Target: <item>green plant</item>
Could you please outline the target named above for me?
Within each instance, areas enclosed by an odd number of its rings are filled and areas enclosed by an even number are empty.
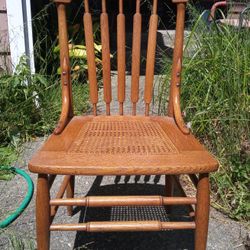
[[[28,67],[26,61],[25,57],[22,57],[19,64],[16,68],[16,72],[12,75],[4,75],[0,77],[0,83],[1,81],[0,90],[1,91],[0,104],[1,108],[0,119],[2,121],[0,125],[0,139],[2,145],[6,145],[12,141],[15,136],[19,137],[26,138],[32,129],[33,126],[39,118],[37,115],[37,107],[35,101],[36,90],[40,87],[41,88],[44,86],[45,82],[42,76],[38,75],[31,75]]]
[[[61,90],[60,81],[58,75],[48,76],[40,75],[39,73],[31,74],[27,65],[25,58],[22,58],[14,74],[1,76],[0,79],[1,84],[0,87],[0,105],[1,107],[0,120],[4,122],[0,122],[0,137],[2,146],[8,146],[16,137],[23,141],[30,139],[31,137],[38,136],[49,133],[55,126],[61,111]],[[73,88],[76,113],[80,114],[80,111],[86,111],[88,107],[88,86],[80,83],[75,82]]]
[[[17,155],[15,150],[11,147],[10,146],[6,147],[0,147],[0,164],[5,166],[9,166],[11,164],[17,159]],[[0,180],[11,180],[14,175],[13,173],[9,171],[3,170],[0,169]]]
[[[70,43],[69,44],[69,56],[71,60],[72,75],[71,76],[73,80],[78,79],[82,76],[83,79],[87,80],[86,78],[87,68],[88,70],[87,61],[87,51],[86,46],[82,45],[74,45]],[[94,43],[95,59],[96,65],[101,71],[101,62],[102,62],[100,58],[101,54],[101,45],[96,45],[98,44]],[[54,53],[58,56],[58,60],[59,60],[59,56],[60,48],[58,44],[54,49]],[[60,66],[57,70],[57,74],[61,74],[61,69]]]
[[[212,188],[218,199],[217,204],[222,210],[234,218],[241,219],[247,219],[250,215],[249,190],[250,186],[250,164],[249,151],[250,145],[249,141],[250,129],[250,98],[249,94],[250,90],[250,31],[246,29],[237,29],[213,23],[210,28],[204,24],[201,17],[192,12],[191,13],[195,18],[195,22],[191,23],[191,31],[185,49],[185,55],[183,63],[182,105],[187,121],[191,123],[193,133],[197,135],[218,158],[221,164],[219,171],[211,175],[212,184]],[[170,77],[170,60],[165,58],[165,68],[164,72],[167,76],[161,88],[162,90],[159,96],[160,104],[158,109],[161,113],[167,101],[166,91]]]

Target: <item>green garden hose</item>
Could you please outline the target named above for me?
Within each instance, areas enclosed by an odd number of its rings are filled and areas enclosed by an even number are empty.
[[[6,227],[18,218],[18,217],[25,209],[28,205],[32,198],[34,189],[33,183],[29,175],[24,171],[18,168],[4,166],[0,166],[0,170],[5,170],[21,175],[25,180],[28,186],[28,190],[26,195],[19,207],[11,214],[5,219],[2,221],[0,221],[0,228],[4,228]]]

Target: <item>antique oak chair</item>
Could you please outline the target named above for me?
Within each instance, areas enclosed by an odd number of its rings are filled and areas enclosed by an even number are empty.
[[[136,9],[133,19],[132,64],[132,78],[131,83],[125,83],[125,16],[123,10],[124,0],[119,0],[119,13],[117,17],[117,47],[118,89],[119,114],[111,115],[110,104],[112,100],[111,91],[110,55],[108,15],[106,9],[107,0],[102,0],[102,12],[100,18],[102,52],[104,100],[106,104],[106,114],[99,115],[97,107],[98,99],[98,94],[92,25],[92,20],[88,0],[84,0],[85,11],[83,19],[87,52],[88,74],[90,90],[90,98],[93,108],[93,115],[74,116],[72,102],[72,91],[70,73],[67,26],[66,21],[66,6],[72,0],[55,0],[57,6],[59,30],[62,100],[62,110],[59,122],[53,133],[38,152],[33,157],[29,163],[29,170],[38,174],[36,204],[37,238],[38,250],[49,249],[50,231],[60,230],[64,231],[71,230],[94,232],[129,231],[156,231],[174,229],[195,229],[195,249],[204,250],[206,246],[209,214],[209,172],[216,171],[218,167],[218,163],[194,137],[184,123],[180,106],[180,96],[185,10],[188,0],[172,0],[177,6],[176,32],[168,110],[168,116],[150,116],[150,106],[152,98],[158,17],[157,12],[157,0],[153,0],[152,9],[149,24],[144,96],[145,108],[145,115],[136,115],[139,92],[141,29],[142,17],[140,13],[140,0],[136,0]],[[103,207],[112,206],[138,206],[182,205],[195,206],[195,215],[191,221],[185,222],[133,221],[92,222],[75,224],[53,224],[52,222],[59,206],[67,206],[68,214],[72,215],[73,206]],[[74,179],[76,175],[166,175],[166,196],[108,196],[104,197],[96,196],[74,198]],[[187,174],[197,187],[196,197],[173,197],[173,183],[180,185],[177,176],[181,174]],[[50,190],[56,175],[65,175],[58,193],[55,198],[50,199]],[[124,107],[126,84],[131,84],[131,114],[124,114]],[[66,191],[66,198],[62,197]]]

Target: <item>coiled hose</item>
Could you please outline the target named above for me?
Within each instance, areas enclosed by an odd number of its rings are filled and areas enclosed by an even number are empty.
[[[0,170],[8,171],[21,175],[25,180],[27,184],[28,188],[26,195],[23,200],[19,207],[5,219],[1,221],[0,222],[0,228],[4,228],[6,227],[18,218],[21,213],[23,212],[30,202],[32,198],[34,189],[34,186],[32,181],[30,177],[25,171],[18,168],[13,167],[1,166],[0,165]]]

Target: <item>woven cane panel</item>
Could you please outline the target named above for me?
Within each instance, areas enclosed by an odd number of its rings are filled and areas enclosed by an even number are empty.
[[[145,122],[136,120],[138,121],[93,121],[86,123],[80,131],[76,139],[71,146],[69,150],[71,152],[89,154],[152,154],[165,154],[177,152],[177,150],[171,141],[157,122]]]
[[[165,221],[169,221],[169,219],[164,206],[118,206],[116,207],[111,207],[111,221],[127,221],[154,220]]]

